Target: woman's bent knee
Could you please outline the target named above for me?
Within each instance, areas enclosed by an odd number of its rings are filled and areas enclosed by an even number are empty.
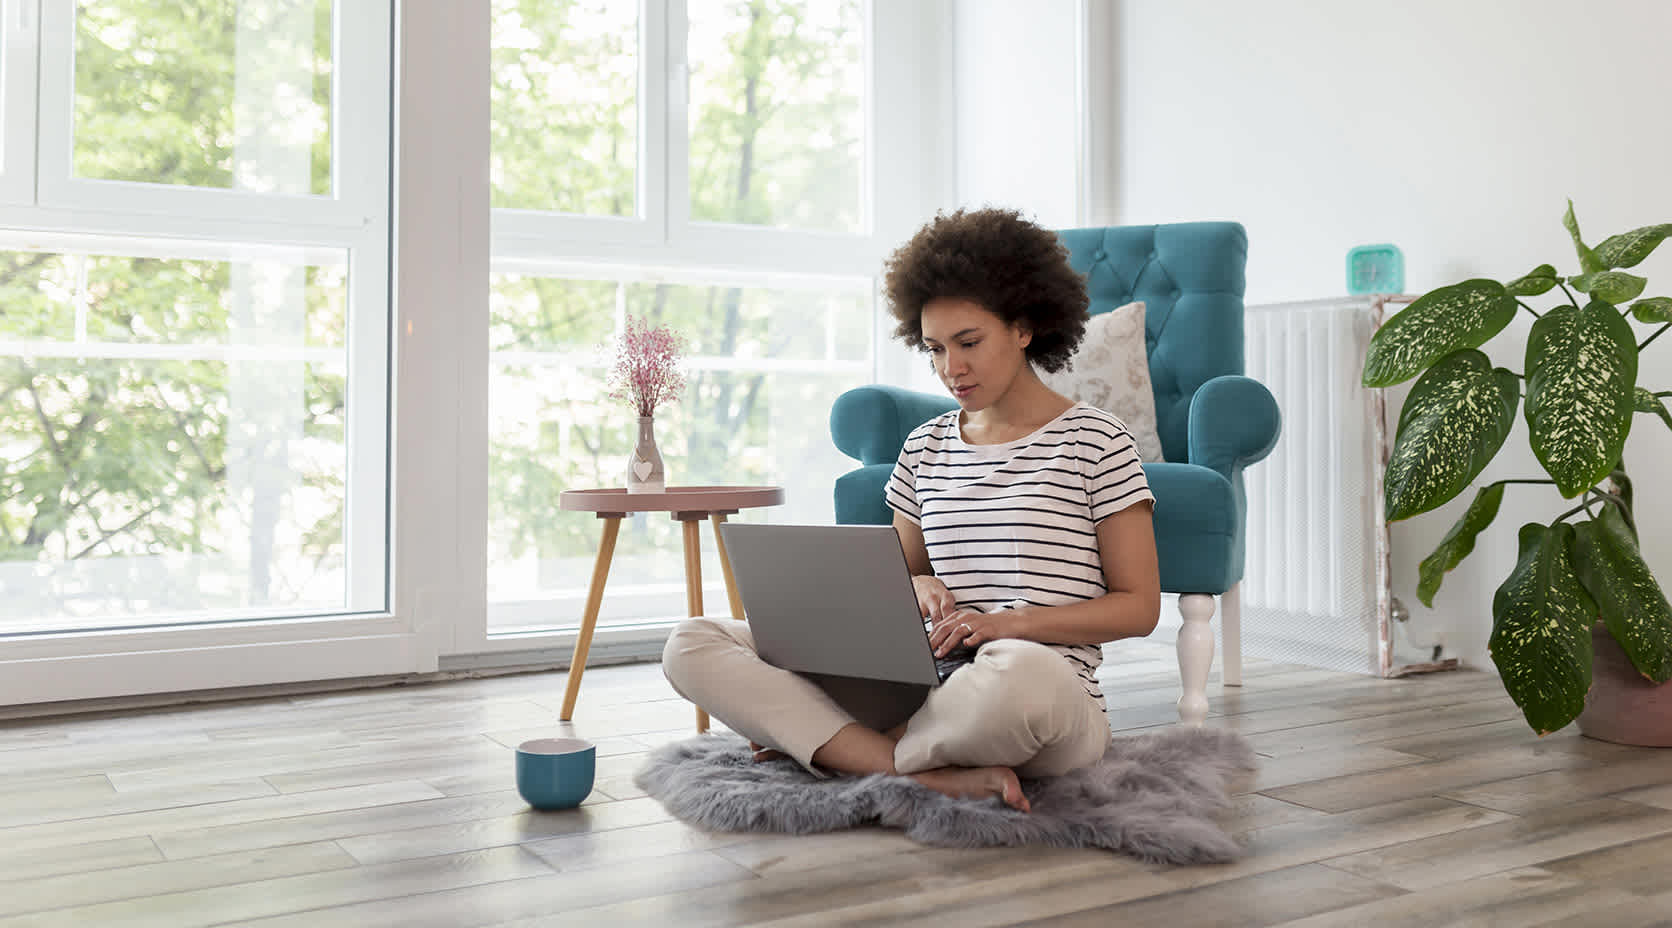
[[[1048,646],[1033,642],[1017,640],[1002,640],[983,647],[977,659],[977,665],[995,681],[996,685],[983,687],[995,700],[1012,705],[1020,703],[1042,708],[1066,701],[1074,701],[1085,694],[1078,673],[1065,657]]]
[[[699,672],[704,662],[702,654],[705,650],[717,647],[736,646],[736,641],[718,624],[721,620],[705,617],[692,617],[682,621],[670,632],[662,653],[662,666],[665,677],[682,693],[693,672]]]
[[[1047,679],[1065,674],[1075,676],[1073,668],[1061,654],[1047,645],[1019,639],[1001,639],[981,647],[976,661],[987,663],[995,669],[1011,674]]]
[[[1049,737],[1073,729],[1072,721],[1091,702],[1076,671],[1064,656],[1045,645],[1023,641],[1001,641],[983,648],[977,664],[986,663],[982,671],[986,676],[980,685],[969,688],[970,710],[979,717],[994,720],[1006,720],[1036,734]]]

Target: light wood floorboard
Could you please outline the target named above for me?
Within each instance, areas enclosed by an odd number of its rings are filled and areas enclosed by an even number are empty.
[[[1245,734],[1262,765],[1240,785],[1222,821],[1248,852],[1227,866],[1163,867],[1100,851],[926,848],[884,828],[805,836],[709,833],[675,820],[631,783],[648,750],[692,735],[693,714],[650,663],[589,670],[573,723],[556,720],[566,677],[551,673],[0,722],[0,925],[329,926],[644,925],[1163,925],[1296,926],[1503,924],[1646,925],[1672,921],[1665,860],[1672,859],[1672,752],[1592,742],[1571,729],[1537,739],[1492,676],[1461,671],[1389,681],[1250,659],[1241,689],[1210,685],[1209,724]],[[513,747],[524,739],[568,735],[599,744],[597,788],[579,810],[533,812],[514,792]],[[1130,641],[1115,648],[1101,675],[1118,732],[1157,731],[1176,720],[1177,667],[1169,646]]]

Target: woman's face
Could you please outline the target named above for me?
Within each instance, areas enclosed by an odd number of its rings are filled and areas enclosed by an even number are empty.
[[[921,317],[923,343],[931,356],[936,373],[964,410],[978,410],[989,406],[1008,391],[1018,374],[1027,367],[1026,350],[1032,335],[1022,327],[1008,325],[998,315],[971,301],[954,298],[936,298],[925,304]]]

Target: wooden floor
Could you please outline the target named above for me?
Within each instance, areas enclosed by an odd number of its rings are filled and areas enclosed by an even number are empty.
[[[1253,662],[1239,691],[1212,686],[1212,724],[1247,734],[1264,762],[1225,820],[1249,849],[1234,866],[1154,867],[1102,851],[930,850],[884,830],[792,837],[701,833],[676,822],[630,784],[646,749],[691,734],[692,714],[650,665],[595,669],[586,676],[574,725],[556,722],[561,673],[0,724],[0,925],[252,925],[340,926],[877,924],[1266,925],[1643,925],[1672,923],[1672,751],[1622,748],[1566,732],[1535,739],[1492,677],[1465,672],[1391,681]],[[579,811],[535,814],[514,793],[510,745],[563,732],[594,740],[600,749],[598,789]],[[1104,674],[1116,728],[1137,729],[1174,720],[1176,669],[1169,649],[1140,641],[1114,647]]]

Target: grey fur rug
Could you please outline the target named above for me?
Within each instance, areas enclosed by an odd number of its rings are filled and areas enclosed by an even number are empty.
[[[870,825],[899,828],[909,837],[927,845],[961,847],[1036,845],[1109,849],[1154,862],[1189,864],[1228,862],[1239,856],[1242,849],[1212,818],[1228,806],[1227,785],[1234,773],[1254,769],[1254,754],[1244,738],[1228,731],[1175,727],[1153,734],[1116,737],[1100,763],[1060,777],[1022,781],[1033,812],[1018,813],[999,800],[953,800],[903,777],[883,776],[815,778],[790,759],[756,764],[745,740],[735,735],[701,735],[654,749],[634,782],[678,818],[708,830],[806,834]]]

